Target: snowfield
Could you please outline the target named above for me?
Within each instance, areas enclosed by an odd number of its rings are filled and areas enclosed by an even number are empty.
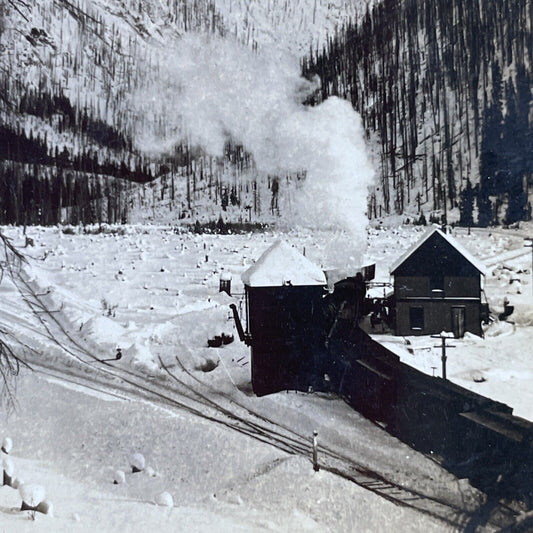
[[[17,380],[15,412],[1,415],[0,440],[9,437],[14,442],[8,456],[15,466],[14,476],[25,483],[42,486],[53,505],[53,516],[20,512],[21,496],[12,487],[0,487],[0,531],[208,531],[441,531],[450,526],[435,517],[388,500],[363,487],[376,488],[359,473],[368,468],[401,489],[406,488],[462,509],[474,510],[484,498],[464,480],[457,480],[429,457],[422,456],[358,414],[333,395],[281,393],[257,399],[251,392],[248,348],[239,342],[228,304],[240,306],[243,289],[239,276],[281,235],[272,233],[237,235],[197,235],[168,227],[120,226],[103,228],[27,228],[36,245],[22,249],[28,260],[17,278],[4,277],[0,286],[0,328],[11,332],[34,372],[24,370]],[[531,249],[523,247],[525,230],[458,231],[455,237],[488,266],[485,291],[496,320],[486,328],[484,340],[471,336],[455,341],[448,359],[448,379],[513,406],[517,415],[533,420],[533,370],[526,347],[533,331],[533,303],[531,279]],[[369,228],[366,262],[377,261],[377,279],[389,281],[388,266],[422,235],[419,227]],[[431,374],[434,366],[440,372],[440,350],[434,347],[434,339],[393,337],[376,331],[376,338],[401,355],[403,360]],[[321,267],[331,234],[297,230],[281,236]],[[359,485],[328,471],[348,461],[358,466]],[[319,458],[326,468],[314,473],[310,459],[312,435],[315,428],[319,434]],[[234,343],[210,349],[206,340],[223,333],[236,339]],[[220,275],[232,276],[232,297],[218,291]],[[24,244],[22,228],[2,228],[18,247]],[[505,296],[515,308],[513,315],[499,322]],[[133,461],[141,472],[132,473]]]

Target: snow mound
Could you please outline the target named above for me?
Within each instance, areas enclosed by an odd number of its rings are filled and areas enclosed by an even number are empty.
[[[491,325],[485,332],[485,337],[494,337],[507,336],[512,334],[514,330],[514,324],[503,321],[499,321],[491,324]]]
[[[36,507],[45,499],[46,495],[45,489],[42,486],[34,484],[23,484],[18,487],[19,494],[24,502],[28,505],[32,507]]]
[[[174,507],[174,503],[172,495],[165,491],[156,496],[155,499],[155,503],[160,506],[170,507]]]
[[[9,454],[12,448],[13,444],[12,439],[9,437],[5,437],[7,438],[4,438],[1,449],[1,451],[7,454]]]
[[[533,326],[533,310],[529,304],[516,304],[514,307],[514,311],[510,318],[511,321],[515,322],[516,325],[522,327]]]
[[[144,471],[147,476],[150,477],[157,477],[157,473],[155,471],[152,467],[146,467],[145,471]]]
[[[7,476],[12,477],[14,473],[15,469],[14,464],[11,458],[4,458],[2,462],[2,466],[3,470]]]
[[[463,338],[464,341],[469,341],[474,344],[480,344],[484,341],[483,340],[482,338],[470,332],[465,332]]]
[[[53,518],[54,516],[54,508],[52,502],[46,499],[39,504],[38,509],[41,513],[48,515],[48,516]]]
[[[121,325],[106,317],[102,316],[93,317],[85,323],[82,330],[86,335],[91,337],[101,345],[104,344],[111,345],[114,347],[119,344],[119,340],[125,333],[125,329]]]
[[[131,455],[130,460],[130,466],[132,467],[132,471],[135,472],[140,472],[144,470],[145,466],[145,459],[142,453],[135,453]]]
[[[482,383],[486,381],[487,379],[484,374],[480,371],[472,371],[471,376],[472,381],[473,381],[477,383]]]
[[[158,365],[154,362],[154,357],[147,343],[134,343],[124,352],[133,363],[135,365],[143,367],[150,372],[152,372],[158,369]]]
[[[205,373],[208,373],[214,370],[218,367],[219,363],[219,359],[205,358],[196,368],[196,370],[199,370]]]
[[[121,470],[116,470],[114,474],[113,483],[116,484],[124,484],[126,480],[125,475],[125,473]]]
[[[243,505],[243,501],[241,496],[240,495],[240,494],[233,490],[226,491],[228,492],[223,493],[219,499],[219,500],[229,504],[236,505]]]
[[[311,517],[304,513],[298,509],[295,509],[289,523],[289,530],[304,532],[315,532],[317,533],[323,530],[322,526]]]

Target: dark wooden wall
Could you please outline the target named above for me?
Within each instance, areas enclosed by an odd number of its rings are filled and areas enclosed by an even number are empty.
[[[323,343],[323,314],[322,299],[325,293],[323,286],[298,287],[285,286],[264,288],[246,287],[248,315],[248,330],[251,335],[252,367],[252,383],[254,392],[259,396],[287,389],[308,390],[309,386],[317,387],[317,380],[321,379],[324,354]]]

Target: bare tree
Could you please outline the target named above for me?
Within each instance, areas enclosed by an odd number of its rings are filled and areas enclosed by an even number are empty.
[[[2,325],[0,325],[0,403],[4,404],[8,411],[15,406],[14,381],[23,366],[30,368],[17,354],[15,346],[21,346],[20,342],[16,339],[14,335]],[[17,272],[25,261],[23,254],[12,244],[11,240],[0,231],[0,284],[6,274],[12,276]]]

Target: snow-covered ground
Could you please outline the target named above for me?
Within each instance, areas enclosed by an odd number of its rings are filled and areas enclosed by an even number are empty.
[[[38,515],[36,524],[15,509],[21,502],[17,490],[0,486],[0,525],[7,531],[167,531],[440,531],[445,525],[440,521],[387,500],[324,469],[315,474],[307,454],[314,429],[318,429],[320,443],[332,452],[324,461],[333,461],[334,452],[398,485],[471,509],[480,503],[480,494],[465,482],[457,480],[432,461],[399,442],[331,395],[282,393],[258,399],[251,394],[248,349],[237,340],[220,348],[209,348],[206,341],[217,333],[237,336],[227,304],[239,303],[243,290],[239,275],[279,237],[273,233],[219,236],[176,232],[167,227],[130,226],[110,228],[100,233],[65,232],[60,228],[27,228],[36,245],[23,250],[29,259],[15,285],[8,276],[0,283],[0,325],[27,346],[25,355],[36,372],[23,371],[17,382],[15,414],[1,416],[0,440],[9,435],[15,443],[10,453],[19,479],[44,486],[54,506],[54,517]],[[485,289],[492,309],[499,314],[506,294],[516,311],[506,322],[495,322],[486,330],[484,340],[470,337],[456,341],[448,362],[449,379],[510,404],[518,415],[531,419],[532,374],[525,345],[532,331],[531,256],[520,235],[500,230],[456,237],[489,266]],[[388,280],[388,265],[421,235],[417,228],[369,229],[367,258],[378,262],[378,278]],[[431,373],[441,354],[429,338],[404,338],[383,337],[408,362]],[[300,230],[282,236],[320,266],[331,236]],[[129,456],[141,452],[147,461],[145,472],[131,474]],[[231,272],[233,298],[217,291],[222,273]],[[25,243],[21,228],[3,228],[17,246]],[[163,491],[173,496],[173,508],[153,504]],[[117,469],[125,472],[125,483],[113,484]],[[280,435],[294,443],[294,449],[276,443]],[[473,382],[480,373],[487,380],[482,383]],[[119,347],[123,358],[114,361]],[[33,312],[22,296],[33,303]]]
[[[84,531],[228,531],[352,531],[355,523],[364,531],[385,530],[388,524],[410,524],[402,531],[439,531],[439,525],[413,511],[400,508],[350,482],[324,471],[315,473],[308,458],[281,453],[273,448],[190,416],[169,412],[135,401],[109,401],[66,388],[34,375],[23,375],[18,388],[19,410],[2,428],[13,437],[14,449],[11,453],[16,467],[16,475],[26,482],[38,483],[46,488],[47,496],[54,505],[54,518],[37,514],[37,524],[30,521],[25,513],[15,512],[20,506],[19,493],[8,487],[0,487],[0,514],[3,531],[73,532]],[[132,475],[127,456],[138,449],[142,451],[156,476],[143,472]],[[174,508],[155,506],[154,499],[164,490],[173,495]],[[116,468],[125,472],[125,484],[112,484]]]

